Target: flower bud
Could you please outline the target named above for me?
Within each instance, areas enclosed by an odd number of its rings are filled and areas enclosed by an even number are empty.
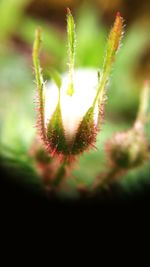
[[[48,149],[53,151],[57,150],[57,153],[67,155],[74,155],[78,154],[82,152],[90,146],[94,144],[98,127],[98,119],[99,113],[98,104],[97,102],[94,108],[93,103],[95,97],[96,89],[96,74],[94,70],[76,70],[74,77],[74,87],[75,93],[71,96],[66,93],[66,89],[68,84],[68,76],[64,75],[62,79],[62,85],[59,93],[58,89],[54,82],[48,83],[45,92],[45,108],[44,112],[45,122],[45,130],[46,132]]]
[[[141,91],[139,107],[136,119],[132,128],[126,132],[116,133],[106,144],[106,149],[108,158],[111,164],[114,169],[127,169],[137,167],[143,164],[149,157],[149,146],[148,141],[146,137],[145,130],[145,125],[147,121],[148,117],[149,95],[149,81],[145,81],[144,85]]]
[[[38,91],[39,107],[39,115],[38,126],[40,130],[41,139],[43,140],[46,145],[47,150],[53,155],[54,154],[64,157],[73,157],[81,153],[95,144],[97,134],[101,120],[105,97],[105,91],[114,58],[119,46],[122,34],[122,27],[123,21],[119,13],[117,14],[115,22],[108,39],[108,43],[101,76],[94,71],[84,70],[80,70],[74,71],[75,45],[76,41],[75,30],[75,25],[73,17],[69,9],[68,8],[67,21],[68,45],[69,73],[60,78],[56,71],[52,72],[52,77],[54,81],[45,85],[42,75],[39,60],[39,51],[41,39],[41,31],[37,29],[33,50],[33,59],[35,70]]]
[[[108,158],[111,164],[112,165],[122,169],[128,169],[140,166],[141,165],[148,159],[149,152],[148,149],[148,144],[147,140],[145,136],[143,125],[139,122],[137,122],[132,129],[126,132],[116,133],[106,144],[106,149]]]

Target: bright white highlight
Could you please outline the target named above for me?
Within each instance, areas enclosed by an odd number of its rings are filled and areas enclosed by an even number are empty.
[[[75,71],[74,78],[74,87],[75,91],[72,96],[67,95],[66,93],[69,83],[68,78],[68,74],[64,74],[62,78],[62,85],[60,91],[60,101],[62,117],[63,125],[66,138],[68,143],[72,142],[75,136],[81,121],[88,110],[92,106],[96,93],[96,87],[98,83],[97,71],[92,69],[80,69]],[[58,95],[59,95],[57,87],[54,83],[55,82],[51,82],[47,84],[45,94],[45,126],[49,122],[56,108],[58,101]],[[98,118],[98,104],[95,106],[94,119],[95,124],[97,124]]]

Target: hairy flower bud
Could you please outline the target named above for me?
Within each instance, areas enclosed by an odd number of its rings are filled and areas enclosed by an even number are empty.
[[[106,144],[107,154],[110,161],[113,166],[117,166],[118,168],[127,169],[137,167],[143,164],[148,158],[148,152],[149,154],[148,147],[148,143],[141,127],[140,125],[140,130],[135,127],[127,132],[123,132],[115,134]]]
[[[94,70],[76,70],[74,77],[74,85],[75,91],[73,95],[71,96],[66,93],[66,89],[68,84],[68,76],[64,75],[62,79],[62,84],[59,97],[59,91],[57,87],[54,82],[48,83],[45,92],[45,128],[48,141],[48,145],[54,151],[57,147],[57,152],[62,153],[67,155],[70,154],[74,155],[78,154],[82,152],[95,142],[96,133],[98,129],[98,118],[99,114],[98,103],[93,108],[93,102],[95,97],[96,89],[96,74]]]
[[[42,139],[46,145],[47,149],[50,153],[65,157],[73,157],[81,153],[95,144],[97,131],[98,131],[105,99],[105,90],[108,80],[115,54],[119,46],[121,38],[123,21],[119,13],[117,14],[115,22],[108,39],[108,43],[101,76],[94,71],[84,70],[80,70],[74,71],[75,45],[76,38],[75,33],[75,26],[73,16],[68,8],[67,21],[68,45],[69,73],[60,78],[56,71],[52,71],[51,75],[54,81],[46,84],[44,84],[38,57],[41,37],[40,30],[36,30],[36,36],[33,51],[33,59],[35,70],[39,101],[39,119],[38,126],[40,130],[40,134]]]
[[[147,114],[149,102],[149,83],[150,82],[146,81],[145,82],[142,92],[141,92],[139,109],[137,115],[134,125],[131,129],[126,132],[117,133],[106,143],[106,147],[108,158],[110,162],[113,167],[118,167],[118,169],[127,169],[137,167],[143,164],[149,157],[149,146],[148,141],[145,134],[145,124],[147,120]]]

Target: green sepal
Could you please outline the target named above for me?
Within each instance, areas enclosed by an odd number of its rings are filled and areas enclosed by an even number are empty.
[[[75,55],[75,47],[76,39],[75,26],[74,19],[69,8],[67,8],[67,26],[68,44],[68,55],[69,63],[68,61],[69,71],[69,83],[68,88],[66,92],[69,96],[72,96],[74,93],[73,76],[74,67]]]
[[[77,132],[76,136],[72,149],[72,154],[78,154],[82,152],[87,149],[90,145],[92,145],[95,140],[95,134],[94,117],[94,110],[92,106],[87,112],[84,117],[81,123]]]
[[[56,109],[51,119],[48,124],[47,129],[47,139],[50,144],[51,149],[57,152],[58,153],[68,154],[68,149],[65,138],[63,126],[62,121],[61,111],[60,106],[60,102],[58,102]]]

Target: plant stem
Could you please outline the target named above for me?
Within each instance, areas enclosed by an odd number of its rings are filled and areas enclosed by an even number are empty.
[[[116,166],[114,166],[108,170],[105,174],[103,173],[99,174],[97,177],[95,184],[93,185],[94,193],[98,191],[100,189],[105,187],[109,185],[115,181],[117,177],[123,173],[127,172],[127,170],[121,169]]]

